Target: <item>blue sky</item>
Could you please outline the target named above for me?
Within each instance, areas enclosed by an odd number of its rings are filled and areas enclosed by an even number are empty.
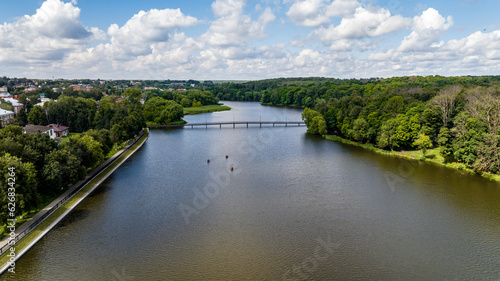
[[[258,79],[278,77],[315,76],[347,78],[385,77],[409,75],[497,75],[500,69],[500,21],[497,14],[500,9],[500,1],[467,0],[447,1],[353,0],[256,0],[172,1],[140,0],[103,1],[89,0],[34,0],[14,1],[0,0],[0,75],[14,77],[50,78],[153,79]]]

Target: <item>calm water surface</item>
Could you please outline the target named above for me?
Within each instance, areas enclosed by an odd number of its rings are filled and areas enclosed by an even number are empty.
[[[16,264],[16,275],[4,274],[2,280],[354,280],[500,280],[500,185],[475,176],[464,174],[438,166],[383,156],[358,148],[332,142],[305,134],[305,127],[239,127],[152,130],[148,141],[101,186]],[[188,122],[245,121],[300,120],[300,110],[262,106],[257,103],[225,102],[234,110],[223,112],[185,117]]]

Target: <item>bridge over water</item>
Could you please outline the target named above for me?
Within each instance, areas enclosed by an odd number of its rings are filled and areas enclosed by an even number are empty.
[[[164,128],[187,127],[192,127],[190,128],[199,127],[203,127],[208,128],[208,126],[219,126],[221,129],[223,125],[227,126],[231,124],[234,129],[238,125],[246,125],[247,129],[251,125],[258,125],[261,127],[264,125],[268,125],[274,127],[277,125],[286,127],[291,126],[301,126],[306,124],[302,121],[235,121],[231,122],[216,122],[194,123],[177,124],[159,125],[151,125],[147,127],[154,128]]]

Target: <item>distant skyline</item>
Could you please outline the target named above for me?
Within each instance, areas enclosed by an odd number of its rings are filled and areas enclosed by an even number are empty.
[[[273,0],[249,1],[235,0],[195,1],[123,0],[119,1],[75,0],[26,0],[22,1],[0,1],[0,76],[38,78],[144,79],[249,80],[282,77],[303,77],[314,76],[344,78],[359,78],[425,75],[459,76],[464,75],[500,75],[500,2],[492,0],[423,1],[375,0]]]

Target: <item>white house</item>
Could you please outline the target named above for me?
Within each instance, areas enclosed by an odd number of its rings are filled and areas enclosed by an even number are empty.
[[[56,124],[50,124],[46,127],[49,127],[53,128],[55,134],[57,138],[59,138],[64,137],[69,135],[69,127],[64,126]]]
[[[0,92],[0,99],[11,98],[13,97],[10,93],[6,92]]]
[[[0,109],[0,117],[1,123],[3,127],[7,125],[11,124],[14,118],[14,112],[5,110],[4,109]]]
[[[40,103],[37,103],[36,106],[38,106],[43,107],[46,102],[51,101],[51,99],[49,98],[41,98],[40,101],[41,99]]]
[[[48,126],[30,125],[28,125],[24,127],[24,129],[25,133],[30,134],[35,134],[39,132],[43,134],[48,134],[52,140],[56,138],[56,135],[53,128]]]
[[[14,112],[16,115],[23,106],[23,104],[21,103],[19,103],[19,101],[13,98],[4,98],[3,100],[11,103],[14,109]]]

